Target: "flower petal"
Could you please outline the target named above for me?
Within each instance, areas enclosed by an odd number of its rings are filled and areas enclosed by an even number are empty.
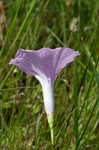
[[[40,59],[37,54],[36,51],[29,50],[19,49],[16,54],[16,55],[15,59],[12,59],[9,64],[13,64],[17,66],[24,72],[31,75],[35,75],[34,76],[40,73],[41,70],[43,70],[42,67]]]
[[[78,51],[75,51],[70,48],[69,48],[63,47],[65,48],[62,48],[56,51],[56,55],[55,56],[54,61],[56,61],[55,70],[55,80],[57,76],[60,71],[71,62],[75,60],[73,59],[80,54]]]
[[[55,49],[45,48],[41,48],[41,49],[36,51],[32,50],[28,50],[20,49],[17,51],[16,58],[11,60],[10,63],[11,64],[13,64],[19,67],[22,71],[27,73],[31,75],[35,75],[42,76],[42,75],[52,79],[53,80],[55,80],[59,72],[69,63],[73,61],[75,57],[79,55],[79,52],[77,51],[75,51],[70,48],[62,47],[64,48],[60,47]]]

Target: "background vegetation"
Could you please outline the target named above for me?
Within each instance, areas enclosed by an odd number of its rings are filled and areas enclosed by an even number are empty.
[[[99,47],[98,43],[99,37],[99,2],[96,0],[4,0],[0,2],[0,150],[7,150],[53,150],[99,150],[99,62]],[[80,52],[80,56],[72,63],[60,73],[55,83],[55,110],[54,135],[55,145],[51,146],[50,136],[50,132],[47,121],[46,115],[44,109],[41,85],[39,83],[34,77],[26,75],[17,68],[9,65],[8,64],[11,58],[15,56],[17,49],[21,48],[28,49],[39,49],[43,47],[55,48],[60,46],[64,46],[69,47]]]

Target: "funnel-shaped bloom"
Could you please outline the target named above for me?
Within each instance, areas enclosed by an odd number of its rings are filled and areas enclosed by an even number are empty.
[[[63,47],[64,48],[60,47],[55,49],[43,48],[41,49],[36,51],[32,50],[28,50],[20,49],[17,51],[15,59],[12,59],[10,62],[10,64],[13,64],[17,66],[24,72],[31,75],[35,76],[40,82],[42,86],[43,92],[44,102],[45,110],[48,116],[48,122],[51,122],[50,124],[50,128],[52,128],[53,121],[52,120],[52,115],[54,111],[54,82],[59,72],[66,66],[71,62],[73,61],[75,57],[79,55],[79,52],[77,51],[75,51],[69,48]],[[53,139],[53,134],[52,136],[52,141]],[[50,120],[49,118],[51,118],[51,121]]]

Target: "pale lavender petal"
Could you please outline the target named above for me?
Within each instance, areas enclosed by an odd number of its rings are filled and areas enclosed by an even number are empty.
[[[15,59],[12,59],[10,62],[10,64],[13,64],[19,67],[22,71],[28,73],[26,74],[35,75],[39,75],[39,73],[41,73],[45,75],[45,76],[54,80],[55,80],[59,72],[69,63],[73,61],[75,57],[79,55],[79,52],[77,51],[75,51],[70,48],[62,47],[64,48],[60,47],[55,49],[43,48],[41,49],[36,51],[32,50],[28,50],[20,49],[17,51]]]
[[[16,54],[16,55],[15,59],[12,59],[9,64],[13,64],[17,66],[24,72],[31,75],[37,75],[38,74],[36,70],[38,69],[39,70],[43,70],[42,67],[40,59],[37,53],[36,52],[36,51],[29,50],[19,49]]]
[[[55,49],[43,48],[38,51],[38,53],[40,56],[43,67],[44,70],[43,70],[47,76],[55,80],[59,72],[68,64],[74,60],[74,58],[80,54],[78,51],[75,51],[70,48],[62,47],[64,48],[60,47]]]
[[[58,53],[58,50],[54,59],[55,62],[56,60],[55,69],[56,69],[55,72],[55,80],[57,76],[60,71],[71,62],[74,61],[75,57],[81,54],[77,51],[75,51],[70,48],[64,48],[66,47],[62,48],[61,48]]]

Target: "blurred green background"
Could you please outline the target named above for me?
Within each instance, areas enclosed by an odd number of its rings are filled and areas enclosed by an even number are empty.
[[[99,47],[98,43],[99,39],[99,1],[95,0],[24,0],[1,0],[0,3],[0,150],[65,150],[99,150],[99,62]],[[62,46],[69,47],[80,52],[80,56],[76,58],[75,62],[71,63],[68,67],[63,69],[61,73],[60,72],[55,83],[55,109],[54,132],[54,138],[55,142],[54,146],[51,145],[50,136],[50,131],[48,125],[43,103],[42,91],[41,86],[37,80],[33,77],[25,74],[16,67],[10,66],[8,64],[11,58],[15,57],[16,51],[20,48],[35,50],[44,47],[54,48]]]

